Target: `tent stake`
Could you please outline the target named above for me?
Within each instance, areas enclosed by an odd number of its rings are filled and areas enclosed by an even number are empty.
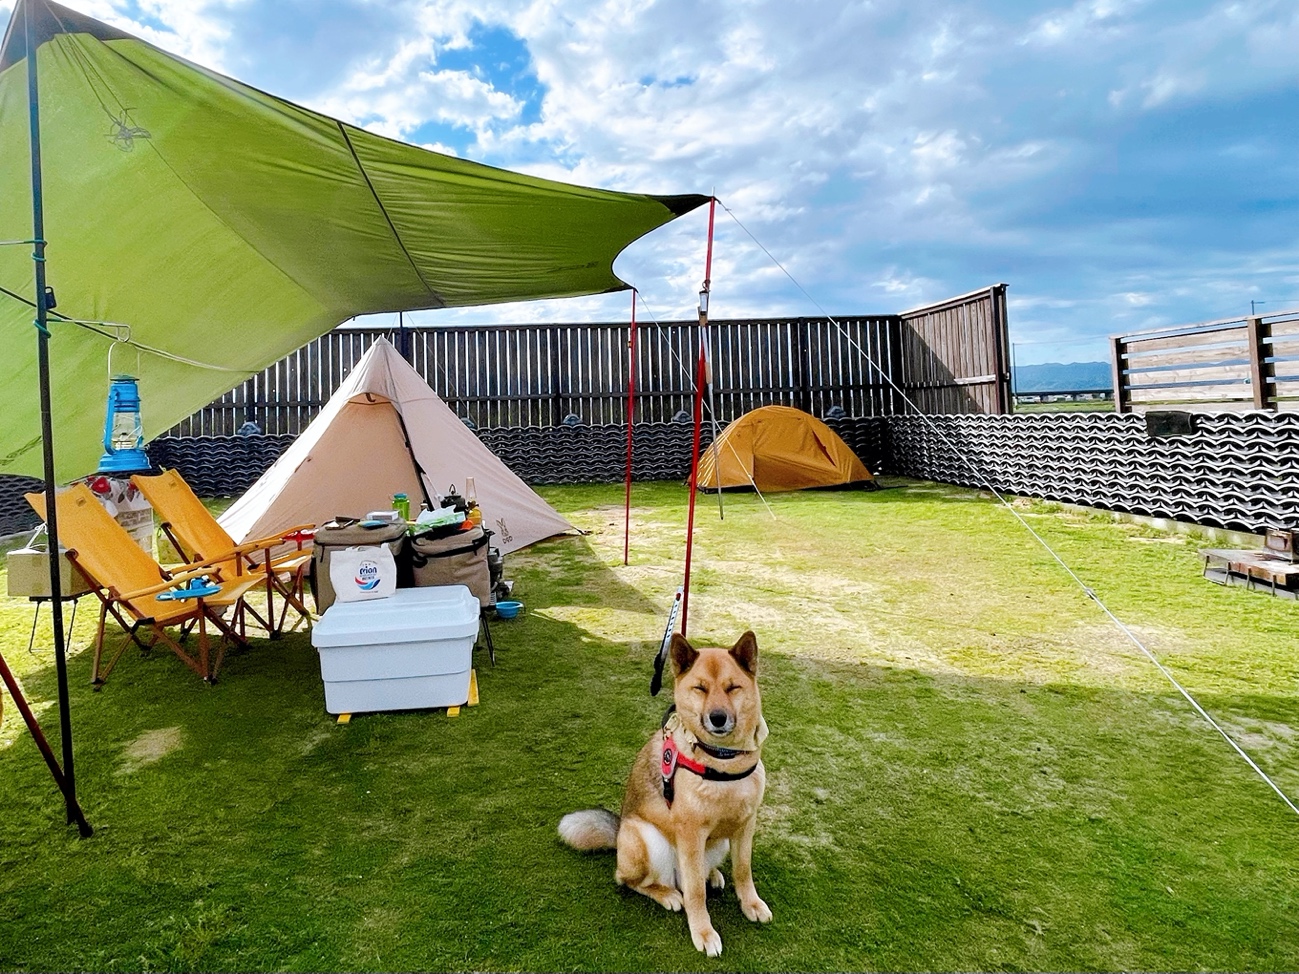
[[[60,774],[53,775],[64,796],[68,823],[76,823],[82,838],[94,834],[77,800],[76,794],[62,606],[60,551],[58,539],[48,340],[48,327],[41,166],[37,53],[32,25],[32,2],[23,5],[29,108],[36,320],[40,400],[47,530],[49,549],[49,575],[63,765]],[[47,746],[42,752],[50,759]]]

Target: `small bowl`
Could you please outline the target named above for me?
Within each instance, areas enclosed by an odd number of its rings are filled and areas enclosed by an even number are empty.
[[[523,603],[516,601],[498,601],[495,605],[496,612],[499,617],[505,619],[512,619],[516,617],[523,608]]]

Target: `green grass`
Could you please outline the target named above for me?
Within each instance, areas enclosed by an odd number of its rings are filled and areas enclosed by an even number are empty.
[[[1299,966],[1299,822],[1003,510],[975,492],[922,483],[876,493],[806,493],[768,497],[727,496],[724,522],[712,498],[700,498],[690,636],[728,644],[748,626],[760,636],[770,784],[755,846],[755,879],[776,920],[763,928],[745,922],[729,889],[709,904],[725,950],[719,963],[694,952],[683,918],[613,885],[611,855],[580,855],[557,843],[554,824],[566,810],[618,804],[625,771],[666,704],[647,695],[651,659],[682,564],[685,494],[677,485],[637,485],[631,565],[623,567],[620,487],[548,488],[544,495],[590,535],[546,542],[506,559],[526,614],[495,626],[499,665],[476,658],[483,703],[452,720],[440,712],[358,716],[342,727],[325,714],[316,656],[302,634],[229,658],[217,687],[204,686],[170,654],[127,654],[103,692],[90,692],[86,654],[71,659],[79,787],[96,836],[77,840],[37,752],[10,706],[0,736],[0,969],[398,970],[1293,969]],[[1192,539],[1038,503],[1019,510],[1292,796],[1299,795],[1299,604],[1204,582]],[[48,650],[27,654],[28,605],[0,601],[0,645],[54,731],[54,678]],[[77,619],[76,647],[90,637],[89,601]]]

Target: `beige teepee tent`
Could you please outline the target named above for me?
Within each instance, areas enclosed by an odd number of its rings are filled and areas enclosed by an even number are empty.
[[[336,515],[363,516],[369,511],[389,508],[392,494],[403,490],[411,500],[412,515],[424,499],[446,493],[453,483],[463,493],[466,477],[473,477],[486,528],[495,532],[493,543],[505,553],[574,528],[518,477],[472,433],[387,340],[377,340],[311,424],[265,474],[219,520],[236,541],[266,536],[302,523],[323,523]]]

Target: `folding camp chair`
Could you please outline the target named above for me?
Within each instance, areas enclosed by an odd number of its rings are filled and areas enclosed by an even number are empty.
[[[220,581],[220,592],[204,597],[160,601],[157,596],[196,578],[219,575],[214,565],[188,564],[168,573],[149,555],[105,509],[86,485],[78,484],[56,496],[60,542],[68,548],[68,556],[94,588],[101,604],[94,654],[92,680],[98,686],[106,680],[127,647],[134,642],[146,651],[161,642],[202,678],[214,683],[223,661],[227,639],[246,645],[245,641],[220,614],[233,606],[236,612],[246,592],[261,583],[258,577]],[[127,634],[107,665],[101,668],[106,620],[110,614]],[[45,494],[29,493],[24,496],[42,519],[46,517]],[[211,654],[206,623],[211,622],[224,636],[215,655]],[[180,643],[194,627],[199,632],[197,657],[186,650]],[[171,627],[181,627],[180,641],[166,630]]]
[[[304,602],[304,580],[311,563],[311,552],[302,550],[312,525],[299,526],[273,536],[237,545],[176,470],[172,469],[155,476],[134,475],[131,479],[156,511],[164,532],[183,557],[218,566],[224,579],[234,579],[257,575],[264,586],[266,598],[266,619],[245,601],[240,607],[239,625],[243,634],[244,613],[251,615],[272,638],[280,637],[290,606],[298,613],[294,628],[303,621],[310,623],[310,614]],[[282,602],[278,619],[274,601],[277,592]],[[274,550],[295,545],[287,554],[276,555]]]

